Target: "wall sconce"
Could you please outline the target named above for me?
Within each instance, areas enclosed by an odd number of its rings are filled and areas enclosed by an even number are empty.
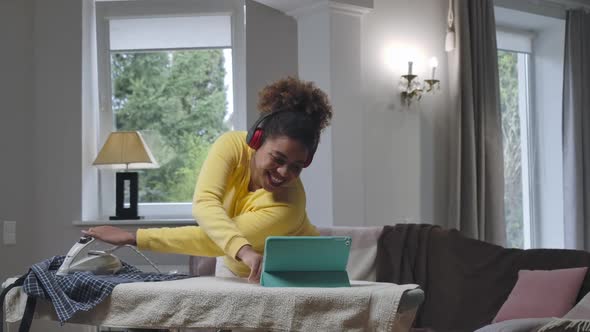
[[[420,100],[422,95],[423,89],[423,85],[418,81],[418,76],[413,74],[412,71],[413,62],[409,60],[408,65],[408,74],[402,75],[400,81],[399,86],[401,93],[402,100],[405,104],[410,105],[411,101],[415,99]]]
[[[432,70],[431,78],[424,80],[424,83],[420,82],[417,75],[412,73],[413,61],[408,61],[408,73],[401,76],[399,87],[401,94],[402,102],[409,106],[413,100],[420,100],[424,92],[430,92],[434,93],[434,90],[440,90],[440,80],[435,79],[436,69],[438,66],[438,61],[434,56],[430,61],[430,66]]]

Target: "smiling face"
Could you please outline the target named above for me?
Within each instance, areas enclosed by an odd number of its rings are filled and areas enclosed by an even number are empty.
[[[252,191],[262,188],[267,191],[274,192],[278,190],[299,176],[307,158],[308,152],[307,148],[300,142],[286,136],[280,136],[276,137],[270,137],[265,140],[263,144],[255,153],[251,165],[252,176],[250,181],[249,188]]]

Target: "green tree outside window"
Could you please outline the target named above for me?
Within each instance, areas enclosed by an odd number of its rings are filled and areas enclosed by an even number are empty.
[[[514,52],[502,51],[498,51],[498,63],[500,86],[504,160],[505,191],[504,195],[505,211],[505,217],[507,236],[507,247],[524,248],[523,202],[522,161],[520,120],[519,107],[518,66],[518,54]]]
[[[191,202],[197,177],[209,147],[219,135],[228,130],[229,126],[225,123],[227,102],[224,80],[225,76],[223,49],[210,49],[206,50],[193,50],[146,52],[111,52],[112,81],[113,85],[112,104],[116,131],[137,130],[141,131],[161,168],[142,171],[138,202]]]

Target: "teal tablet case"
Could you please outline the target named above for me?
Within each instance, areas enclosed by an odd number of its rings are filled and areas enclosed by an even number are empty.
[[[266,239],[262,273],[260,282],[262,286],[269,287],[351,287],[346,269],[351,245],[351,238],[346,236],[272,236]]]

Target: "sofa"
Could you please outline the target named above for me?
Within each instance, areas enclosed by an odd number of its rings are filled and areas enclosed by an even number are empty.
[[[449,331],[511,331],[505,324],[491,324],[516,284],[520,270],[552,270],[590,266],[590,253],[584,251],[556,249],[532,249],[528,250],[510,249],[466,237],[456,230],[450,230],[431,225],[419,224],[398,224],[384,227],[332,227],[320,228],[321,235],[347,235],[352,237],[352,247],[347,269],[350,279],[420,285],[422,292],[411,293],[403,297],[398,312],[401,321],[395,330],[406,331],[413,325],[413,330],[442,332]],[[205,257],[190,257],[190,273],[198,276],[215,275],[223,261]],[[586,273],[576,298],[577,303],[590,291],[590,276]],[[543,325],[551,318],[530,322],[528,326]],[[419,310],[414,307],[420,303]]]
[[[377,263],[377,280],[398,283],[412,282],[420,285],[427,296],[418,313],[414,326],[439,331],[474,331],[488,326],[487,331],[512,331],[509,327],[492,324],[497,315],[515,302],[520,295],[514,292],[522,283],[521,275],[530,275],[530,271],[546,276],[573,270],[580,272],[577,282],[572,282],[569,311],[578,302],[584,298],[590,289],[590,279],[587,269],[590,264],[590,253],[577,250],[551,249],[510,249],[466,237],[456,230],[448,230],[437,226],[410,224],[406,225],[385,226],[379,241]],[[536,292],[525,296],[542,299],[530,306],[534,307],[533,312],[525,312],[524,308],[516,308],[521,311],[522,319],[531,318],[548,319],[540,311],[545,311],[558,302],[563,296],[544,298],[542,294],[550,294],[556,290],[568,288],[565,279],[549,280],[544,289],[534,290],[540,280],[532,280],[528,288]],[[537,325],[542,327],[545,321],[540,320]],[[530,302],[528,298],[521,299],[523,303]]]

